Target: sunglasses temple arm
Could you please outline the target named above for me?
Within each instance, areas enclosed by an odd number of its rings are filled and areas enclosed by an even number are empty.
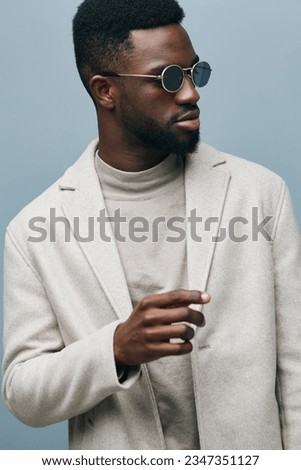
[[[133,74],[128,74],[114,73],[107,72],[103,73],[103,75],[104,76],[110,77],[108,76],[117,77],[130,77],[147,78],[152,78],[161,79],[162,77],[162,75],[151,75]]]

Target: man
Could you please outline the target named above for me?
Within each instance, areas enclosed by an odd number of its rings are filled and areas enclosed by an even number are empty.
[[[81,78],[96,107],[99,126],[99,141],[92,142],[80,158],[61,179],[21,212],[8,226],[6,241],[4,398],[11,411],[23,422],[32,426],[45,426],[65,419],[69,420],[70,449],[301,449],[301,254],[300,237],[286,186],[278,176],[259,166],[225,154],[199,142],[199,87],[204,86],[210,78],[211,67],[198,56],[181,24],[183,11],[175,0],[85,0],[79,7],[73,24],[76,61]]]

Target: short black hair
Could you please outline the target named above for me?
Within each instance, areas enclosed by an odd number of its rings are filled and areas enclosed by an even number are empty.
[[[76,63],[82,82],[89,93],[89,82],[93,75],[109,70],[121,64],[126,52],[130,53],[132,46],[129,33],[134,30],[154,28],[171,24],[180,24],[185,16],[184,12],[176,0],[85,0],[78,8],[73,20],[73,37]]]

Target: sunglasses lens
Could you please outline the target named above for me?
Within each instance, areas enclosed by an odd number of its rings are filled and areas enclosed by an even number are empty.
[[[183,71],[179,66],[175,65],[171,65],[165,69],[162,80],[164,88],[168,91],[171,92],[175,92],[179,90],[181,88],[183,81],[184,76]]]
[[[208,82],[211,74],[211,70],[210,65],[206,62],[198,62],[200,63],[196,64],[193,70],[193,80],[196,86],[200,87],[204,87]]]

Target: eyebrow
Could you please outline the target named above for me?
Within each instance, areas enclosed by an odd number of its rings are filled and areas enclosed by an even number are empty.
[[[166,65],[162,65],[152,68],[149,72],[149,74],[154,75],[160,75],[165,68],[172,64],[168,64]],[[191,63],[192,64],[188,67],[192,67],[195,64],[201,60],[197,54]]]

